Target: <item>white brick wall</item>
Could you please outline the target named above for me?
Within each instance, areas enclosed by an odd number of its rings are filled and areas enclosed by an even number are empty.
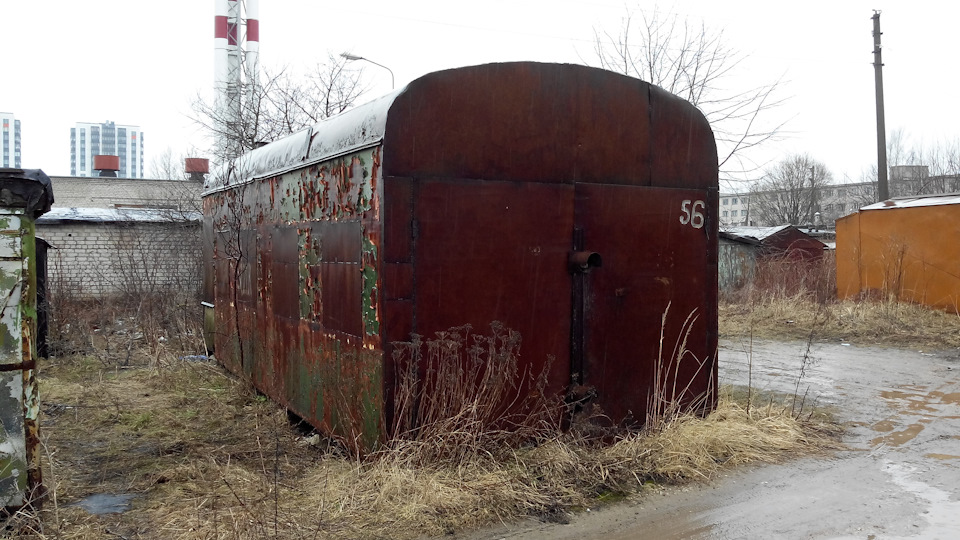
[[[200,267],[200,222],[169,223],[60,222],[47,224],[38,224],[36,234],[52,245],[48,255],[48,286],[53,294],[61,293],[82,296],[97,296],[113,294],[126,294],[137,295],[166,292],[197,293],[201,284]]]

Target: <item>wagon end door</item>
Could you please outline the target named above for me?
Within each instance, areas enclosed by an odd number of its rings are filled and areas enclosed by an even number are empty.
[[[715,194],[704,190],[592,184],[576,184],[574,250],[597,254],[599,266],[579,276],[574,268],[573,380],[579,381],[612,424],[645,423],[647,414],[663,410],[671,402],[694,407],[697,399],[713,400],[715,384],[716,296],[716,241]],[[582,308],[582,321],[577,329],[577,310]]]

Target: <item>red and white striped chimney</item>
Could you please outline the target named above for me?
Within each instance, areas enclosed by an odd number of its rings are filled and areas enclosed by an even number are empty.
[[[214,69],[214,85],[216,93],[216,99],[221,99],[226,90],[226,85],[228,78],[227,66],[229,25],[228,17],[229,11],[227,4],[229,0],[215,0],[215,41],[214,46],[215,50]]]
[[[255,87],[258,83],[259,40],[259,0],[246,0],[246,21],[245,44],[245,58],[248,81],[248,87]]]
[[[215,106],[218,110],[217,117],[223,121],[227,130],[231,129],[240,118],[242,108],[241,100],[254,98],[259,84],[258,75],[259,51],[259,0],[215,0],[215,55],[214,70]],[[229,143],[225,139],[217,142],[218,147],[225,150]],[[244,31],[240,32],[240,26],[244,26]],[[245,95],[241,95],[245,88]]]

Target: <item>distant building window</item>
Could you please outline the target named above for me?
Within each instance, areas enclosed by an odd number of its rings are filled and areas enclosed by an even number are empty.
[[[749,200],[749,198],[747,197],[742,197],[741,200],[742,204],[748,204]]]
[[[725,198],[721,200],[723,205],[728,205],[729,203],[729,199]]]
[[[741,216],[747,216],[747,210],[741,210],[740,213]]]
[[[842,189],[838,189],[837,192],[837,196],[841,198],[845,196],[845,190]]]
[[[722,217],[728,217],[729,213],[729,211],[725,211],[727,210],[723,211],[722,215],[724,216]]]
[[[736,204],[738,203],[738,199],[737,198],[733,198],[731,202],[731,204],[737,205]]]

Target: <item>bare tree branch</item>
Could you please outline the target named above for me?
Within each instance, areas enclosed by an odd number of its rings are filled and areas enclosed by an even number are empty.
[[[712,126],[717,141],[721,175],[728,179],[758,168],[744,155],[751,149],[781,136],[785,121],[764,127],[770,112],[785,102],[778,92],[782,80],[748,90],[730,91],[722,84],[736,73],[744,57],[726,45],[723,32],[712,32],[703,24],[694,24],[671,13],[662,13],[657,7],[651,12],[627,13],[620,28],[615,32],[594,28],[594,54],[601,67],[647,81],[685,99],[700,109]]]
[[[228,161],[262,145],[298,131],[341,112],[352,105],[367,89],[361,80],[362,70],[347,69],[345,59],[328,53],[327,58],[302,75],[292,75],[290,68],[264,69],[257,79],[260,83],[251,87],[245,82],[241,83],[238,95],[242,96],[238,119],[219,103],[206,100],[198,96],[194,101],[192,119],[216,141],[221,141],[220,146],[213,149],[212,154],[216,162]],[[244,77],[245,81],[253,80],[253,77]]]

